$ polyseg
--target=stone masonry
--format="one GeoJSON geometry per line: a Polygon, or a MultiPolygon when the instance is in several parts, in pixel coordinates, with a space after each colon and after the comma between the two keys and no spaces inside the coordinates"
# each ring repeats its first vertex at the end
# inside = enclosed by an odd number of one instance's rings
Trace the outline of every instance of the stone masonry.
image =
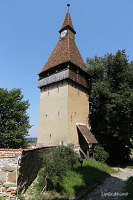
{"type": "Polygon", "coordinates": [[[47,147],[41,147],[43,148],[39,148],[19,149],[0,149],[0,200],[4,197],[7,199],[16,199],[17,193],[17,191],[21,192],[26,190],[27,189],[29,185],[31,185],[37,176],[39,169],[40,171],[41,166],[40,153],[41,153],[47,149],[47,147]]]}
{"type": "Polygon", "coordinates": [[[18,173],[18,169],[19,159],[21,158],[22,152],[24,150],[20,149],[0,149],[0,197],[4,197],[14,199],[16,198],[17,184],[18,173]]]}

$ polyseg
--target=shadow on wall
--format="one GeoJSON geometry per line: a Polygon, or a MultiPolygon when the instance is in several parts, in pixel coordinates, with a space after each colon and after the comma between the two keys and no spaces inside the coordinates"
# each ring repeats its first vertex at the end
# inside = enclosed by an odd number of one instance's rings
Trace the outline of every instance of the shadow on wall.
{"type": "Polygon", "coordinates": [[[19,170],[18,183],[18,191],[21,192],[25,192],[27,190],[28,186],[30,186],[37,176],[38,173],[42,165],[42,161],[39,156],[39,155],[41,152],[47,150],[44,148],[40,148],[31,150],[25,151],[23,151],[22,157],[19,170]]]}

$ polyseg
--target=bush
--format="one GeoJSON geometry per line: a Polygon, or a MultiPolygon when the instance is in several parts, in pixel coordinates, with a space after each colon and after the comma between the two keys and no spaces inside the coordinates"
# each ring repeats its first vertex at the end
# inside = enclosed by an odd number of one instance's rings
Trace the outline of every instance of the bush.
{"type": "Polygon", "coordinates": [[[68,198],[72,195],[74,195],[81,191],[85,189],[90,190],[94,187],[96,183],[98,183],[106,178],[108,174],[116,173],[119,172],[109,167],[107,164],[98,162],[93,160],[87,161],[89,160],[83,160],[83,164],[81,168],[81,164],[79,162],[75,162],[77,163],[73,165],[72,169],[68,170],[63,178],[62,182],[61,183],[61,190],[60,192],[56,192],[55,189],[51,191],[45,192],[41,192],[44,186],[45,178],[43,171],[42,170],[42,174],[39,174],[39,179],[41,179],[41,182],[38,179],[39,183],[43,183],[42,184],[41,189],[37,190],[37,187],[35,186],[39,186],[38,184],[36,185],[36,180],[33,184],[26,192],[25,196],[28,197],[29,195],[30,199],[28,200],[60,200],[70,199],[68,198]]]}
{"type": "Polygon", "coordinates": [[[109,156],[109,154],[105,151],[103,147],[99,145],[96,145],[94,148],[94,156],[97,161],[104,163],[106,162],[109,156]]]}
{"type": "Polygon", "coordinates": [[[78,156],[76,152],[74,151],[73,146],[62,146],[48,150],[42,155],[41,156],[43,160],[43,167],[40,171],[38,179],[38,183],[37,186],[38,190],[42,191],[44,189],[45,191],[50,190],[54,190],[58,192],[60,192],[62,189],[62,184],[63,178],[66,174],[72,167],[77,161],[78,160],[78,156]]]}

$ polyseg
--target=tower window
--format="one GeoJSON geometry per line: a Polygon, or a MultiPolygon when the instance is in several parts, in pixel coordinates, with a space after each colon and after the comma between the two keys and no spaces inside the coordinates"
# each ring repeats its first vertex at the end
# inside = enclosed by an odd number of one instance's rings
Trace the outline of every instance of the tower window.
{"type": "Polygon", "coordinates": [[[58,111],[58,117],[60,115],[60,111],[58,111]]]}

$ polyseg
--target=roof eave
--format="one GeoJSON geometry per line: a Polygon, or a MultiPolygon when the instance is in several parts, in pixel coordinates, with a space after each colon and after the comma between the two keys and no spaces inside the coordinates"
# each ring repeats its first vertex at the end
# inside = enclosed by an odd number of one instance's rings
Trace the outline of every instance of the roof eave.
{"type": "Polygon", "coordinates": [[[76,67],[84,73],[89,77],[91,77],[87,72],[86,70],[76,65],[69,60],[63,63],[61,63],[55,66],[51,67],[47,69],[45,69],[37,74],[39,75],[39,76],[44,73],[49,71],[50,70],[55,68],[64,64],[69,64],[67,65],[71,64],[76,67]]]}
{"type": "Polygon", "coordinates": [[[75,35],[76,33],[76,31],[69,25],[66,26],[61,28],[59,32],[60,34],[63,30],[70,29],[75,35]]]}

